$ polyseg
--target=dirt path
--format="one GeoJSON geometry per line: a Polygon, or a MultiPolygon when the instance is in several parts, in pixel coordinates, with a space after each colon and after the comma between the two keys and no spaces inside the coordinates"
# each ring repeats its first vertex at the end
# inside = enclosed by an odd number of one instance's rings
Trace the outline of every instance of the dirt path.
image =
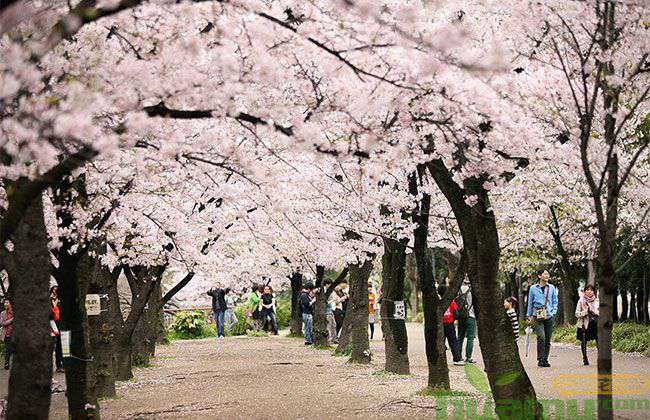
{"type": "MultiPolygon", "coordinates": [[[[136,380],[118,384],[118,398],[100,402],[104,419],[161,418],[257,418],[261,419],[316,418],[402,418],[406,417],[429,418],[441,409],[432,398],[420,397],[415,394],[426,385],[426,361],[421,324],[409,324],[409,351],[413,376],[386,375],[382,372],[384,357],[383,343],[379,335],[371,344],[374,355],[373,363],[368,366],[346,364],[346,358],[332,357],[330,351],[305,348],[300,340],[283,337],[255,338],[228,338],[217,343],[216,339],[179,341],[159,348],[157,357],[150,368],[136,370],[136,380]]],[[[567,373],[596,373],[596,366],[582,367],[579,347],[554,344],[550,360],[552,369],[537,368],[533,343],[529,357],[522,357],[539,396],[543,398],[565,398],[550,386],[557,375],[567,373]]],[[[480,405],[487,399],[470,384],[462,367],[450,366],[450,375],[453,389],[470,395],[453,398],[461,401],[478,400],[480,405]]],[[[615,353],[616,373],[650,373],[650,357],[615,353]]],[[[67,419],[64,393],[53,394],[51,419],[67,419]]],[[[650,407],[644,410],[630,410],[629,406],[616,412],[619,418],[650,418],[650,407]]],[[[6,392],[7,373],[3,371],[0,375],[0,391],[6,392]]],[[[650,400],[650,385],[643,394],[633,398],[650,400]]],[[[474,357],[482,371],[480,352],[477,344],[474,357]]],[[[56,373],[55,380],[62,382],[63,376],[56,373]]]]}

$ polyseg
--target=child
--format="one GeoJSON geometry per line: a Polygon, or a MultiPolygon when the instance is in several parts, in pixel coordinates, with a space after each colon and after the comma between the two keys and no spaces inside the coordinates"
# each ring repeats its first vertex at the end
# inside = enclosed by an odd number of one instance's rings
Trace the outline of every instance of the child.
{"type": "MultiPolygon", "coordinates": [[[[454,365],[461,366],[465,364],[462,358],[457,339],[454,321],[459,318],[458,306],[454,300],[446,310],[443,316],[443,321],[444,333],[452,353],[454,365]]],[[[438,292],[440,296],[444,296],[446,288],[443,284],[438,287],[438,292]]]]}
{"type": "Polygon", "coordinates": [[[511,323],[512,328],[515,339],[516,342],[519,337],[519,328],[518,317],[515,309],[517,306],[517,299],[513,297],[509,297],[504,300],[504,307],[511,323]]]}

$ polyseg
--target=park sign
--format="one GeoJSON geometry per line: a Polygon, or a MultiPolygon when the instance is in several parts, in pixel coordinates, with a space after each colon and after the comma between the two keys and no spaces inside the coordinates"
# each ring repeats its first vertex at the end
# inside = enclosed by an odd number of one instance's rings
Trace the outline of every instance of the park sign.
{"type": "Polygon", "coordinates": [[[85,303],[87,315],[93,315],[93,316],[101,314],[101,303],[99,294],[87,294],[86,297],[85,303]]]}

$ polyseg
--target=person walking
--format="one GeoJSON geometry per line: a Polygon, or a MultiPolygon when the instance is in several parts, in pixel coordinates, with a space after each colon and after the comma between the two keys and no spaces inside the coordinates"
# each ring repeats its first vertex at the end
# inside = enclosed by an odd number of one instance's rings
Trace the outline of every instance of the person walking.
{"type": "Polygon", "coordinates": [[[509,297],[504,300],[504,307],[509,320],[511,324],[512,331],[516,342],[519,337],[519,326],[518,317],[516,311],[517,303],[517,299],[513,297],[509,297]]]}
{"type": "MultiPolygon", "coordinates": [[[[59,302],[58,293],[58,286],[53,286],[50,290],[50,295],[52,310],[52,320],[55,324],[56,334],[54,334],[54,342],[55,360],[56,372],[60,373],[64,372],[63,365],[63,359],[62,346],[60,332],[60,309],[58,306],[59,302]]],[[[51,329],[54,331],[54,328],[51,329]]]]}
{"type": "Polygon", "coordinates": [[[5,299],[4,304],[4,310],[0,314],[0,325],[2,329],[1,335],[2,333],[5,349],[5,358],[4,369],[9,371],[10,367],[10,359],[13,352],[12,340],[13,326],[13,320],[14,318],[12,306],[9,299],[5,299]]]}
{"type": "Polygon", "coordinates": [[[234,326],[238,324],[238,320],[236,315],[234,311],[235,309],[238,297],[235,294],[230,288],[225,288],[225,295],[226,309],[224,317],[225,325],[227,330],[231,333],[234,326]]]}
{"type": "Polygon", "coordinates": [[[576,338],[580,341],[583,358],[583,363],[585,366],[589,365],[587,354],[587,347],[588,341],[595,340],[597,345],[597,325],[599,313],[599,300],[594,286],[589,284],[584,287],[583,295],[580,298],[576,306],[575,315],[577,319],[577,331],[576,338]]]}
{"type": "Polygon", "coordinates": [[[373,291],[373,287],[370,283],[368,286],[368,320],[370,332],[370,340],[372,340],[374,336],[375,324],[376,320],[377,304],[376,296],[373,291]]]}
{"type": "Polygon", "coordinates": [[[225,313],[227,306],[225,300],[225,291],[221,288],[221,284],[217,283],[216,287],[211,288],[207,293],[208,295],[212,297],[212,309],[217,331],[217,338],[221,337],[225,337],[224,322],[225,313]]]}
{"type": "Polygon", "coordinates": [[[458,321],[458,342],[459,350],[462,357],[463,343],[467,338],[465,350],[465,363],[472,364],[476,362],[472,359],[474,340],[476,336],[476,322],[471,285],[468,277],[465,277],[459,291],[458,296],[455,301],[458,307],[459,316],[458,321]]]}
{"type": "Polygon", "coordinates": [[[300,307],[302,316],[305,345],[313,345],[313,306],[315,302],[315,298],[313,295],[313,291],[314,287],[311,283],[307,283],[302,289],[300,297],[300,307]]]}
{"type": "Polygon", "coordinates": [[[270,322],[271,326],[273,335],[278,335],[278,328],[276,315],[275,310],[275,298],[271,286],[267,285],[268,286],[264,286],[263,292],[260,303],[261,307],[261,321],[266,331],[266,324],[270,322]]]}
{"type": "MultiPolygon", "coordinates": [[[[458,306],[454,300],[446,310],[443,316],[443,325],[444,333],[451,351],[452,352],[453,364],[459,366],[465,365],[465,363],[462,359],[461,351],[460,351],[457,339],[454,321],[459,317],[458,306]]],[[[440,296],[444,295],[446,287],[442,285],[437,289],[440,296]]]]}
{"type": "Polygon", "coordinates": [[[547,270],[537,270],[538,283],[533,285],[529,288],[527,314],[529,326],[534,324],[537,337],[537,358],[539,367],[551,367],[548,359],[550,351],[553,328],[554,316],[556,315],[558,307],[558,292],[556,287],[549,283],[550,275],[547,270]]]}

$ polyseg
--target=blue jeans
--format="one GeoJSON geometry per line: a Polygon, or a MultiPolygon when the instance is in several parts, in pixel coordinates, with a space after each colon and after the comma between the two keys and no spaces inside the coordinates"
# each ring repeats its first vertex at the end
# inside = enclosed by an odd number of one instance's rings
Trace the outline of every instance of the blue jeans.
{"type": "Polygon", "coordinates": [[[217,336],[220,337],[225,337],[224,324],[224,319],[225,311],[214,311],[213,314],[217,330],[217,336]]]}
{"type": "Polygon", "coordinates": [[[313,336],[312,332],[313,322],[313,315],[304,313],[302,315],[303,324],[303,328],[305,340],[305,343],[312,344],[313,342],[313,336]]]}

